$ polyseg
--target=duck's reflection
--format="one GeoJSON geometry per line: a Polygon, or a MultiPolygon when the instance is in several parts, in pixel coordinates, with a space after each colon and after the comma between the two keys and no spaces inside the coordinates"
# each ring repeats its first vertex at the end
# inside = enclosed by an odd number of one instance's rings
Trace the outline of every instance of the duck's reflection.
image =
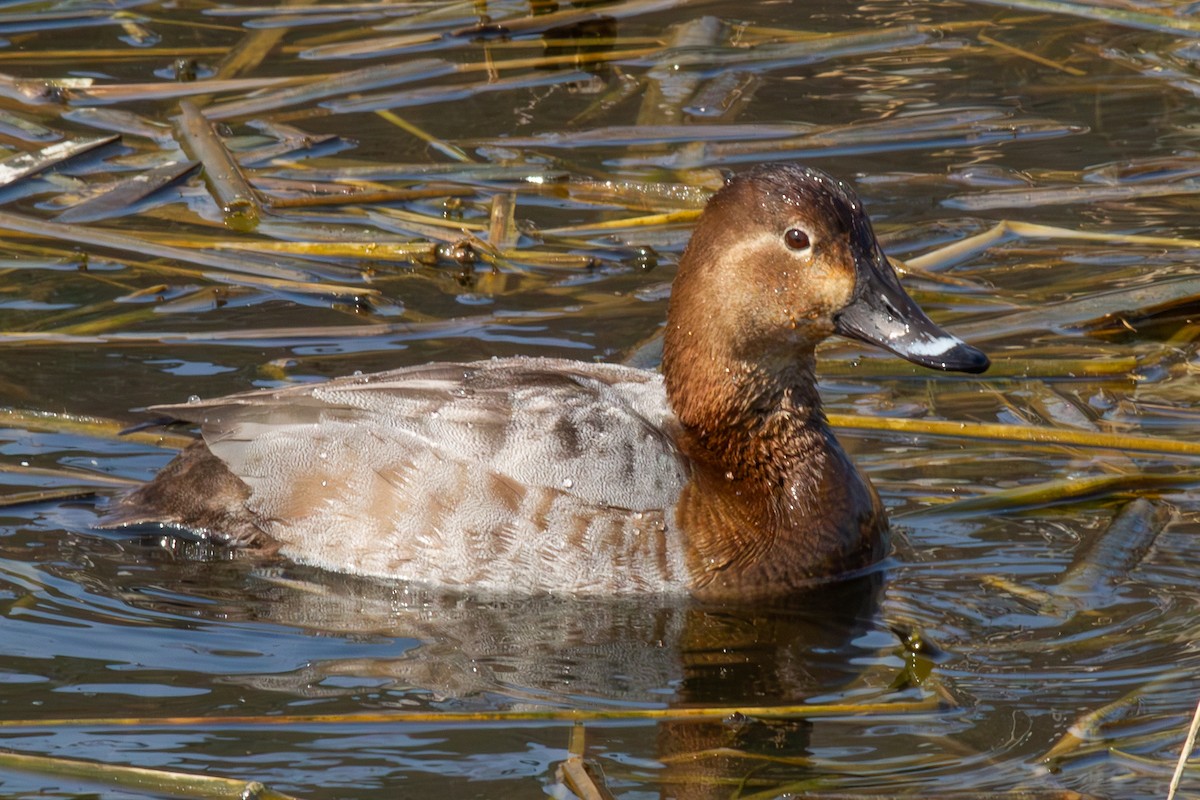
{"type": "MultiPolygon", "coordinates": [[[[257,620],[297,627],[324,635],[401,637],[418,642],[399,658],[330,660],[312,663],[303,673],[244,679],[258,687],[311,695],[351,677],[375,679],[459,707],[599,707],[625,705],[687,707],[792,705],[842,689],[856,678],[863,656],[877,656],[877,645],[855,644],[866,630],[881,628],[877,615],[881,580],[875,575],[822,587],[819,591],[748,606],[702,604],[682,599],[647,598],[477,597],[451,595],[409,585],[388,584],[317,571],[292,569],[266,577],[252,614],[257,620]]],[[[712,720],[659,722],[656,739],[664,797],[727,796],[730,782],[744,776],[747,761],[728,755],[731,749],[796,758],[806,753],[811,725],[801,722],[771,723],[736,718],[712,720]]]]}
{"type": "MultiPolygon", "coordinates": [[[[679,637],[674,645],[680,677],[669,703],[674,706],[793,705],[843,688],[857,677],[862,650],[854,644],[876,617],[882,581],[869,577],[824,587],[818,591],[752,607],[692,607],[683,611],[679,637]]],[[[795,758],[808,751],[810,724],[799,720],[767,723],[749,719],[720,720],[666,721],[659,723],[657,742],[658,757],[664,763],[663,796],[679,798],[729,797],[732,783],[746,778],[747,761],[730,754],[742,751],[795,758]]]]}
{"type": "MultiPolygon", "coordinates": [[[[750,605],[702,603],[684,598],[644,597],[600,598],[483,596],[440,592],[420,586],[367,579],[251,558],[184,541],[162,549],[148,542],[86,538],[63,547],[78,563],[46,566],[102,596],[114,597],[170,624],[198,618],[270,634],[270,626],[285,626],[317,637],[305,666],[221,676],[220,682],[259,690],[245,696],[244,714],[272,707],[263,691],[300,698],[327,697],[340,713],[396,707],[437,710],[676,708],[743,708],[837,701],[855,693],[865,665],[878,665],[889,636],[880,614],[882,572],[822,586],[819,590],[750,605]]],[[[807,776],[803,761],[815,723],[721,716],[713,719],[660,721],[644,740],[640,723],[621,727],[619,737],[643,740],[661,765],[633,779],[659,781],[664,797],[729,796],[731,782],[763,776],[764,757],[784,757],[788,765],[774,776],[790,782],[807,776]]],[[[281,635],[282,663],[294,664],[295,641],[281,635]]],[[[588,742],[603,745],[604,727],[589,728],[588,742]]]]}

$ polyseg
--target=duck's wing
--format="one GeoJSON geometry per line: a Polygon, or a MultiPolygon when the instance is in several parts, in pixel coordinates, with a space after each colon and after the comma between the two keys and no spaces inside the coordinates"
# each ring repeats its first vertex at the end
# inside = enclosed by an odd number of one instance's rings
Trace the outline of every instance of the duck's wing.
{"type": "Polygon", "coordinates": [[[507,568],[479,562],[490,560],[519,563],[525,574],[562,569],[561,559],[575,560],[576,582],[590,570],[610,571],[625,562],[647,560],[670,572],[664,531],[689,469],[673,438],[676,423],[657,375],[624,367],[544,359],[506,359],[466,364],[439,364],[152,409],[198,425],[208,450],[249,489],[244,504],[259,528],[297,560],[357,572],[420,578],[441,571],[438,583],[512,584],[507,568]]]}
{"type": "Polygon", "coordinates": [[[338,452],[353,444],[378,458],[377,465],[414,459],[421,451],[446,462],[471,463],[521,485],[560,489],[596,504],[643,512],[660,506],[677,492],[686,476],[684,462],[674,441],[678,425],[666,401],[659,375],[622,366],[551,359],[515,358],[473,363],[442,363],[337,379],[324,383],[250,392],[210,400],[152,407],[152,411],[198,425],[206,445],[237,475],[250,482],[268,481],[277,464],[270,454],[276,438],[288,440],[288,459],[310,463],[317,473],[337,468],[338,452]]]}

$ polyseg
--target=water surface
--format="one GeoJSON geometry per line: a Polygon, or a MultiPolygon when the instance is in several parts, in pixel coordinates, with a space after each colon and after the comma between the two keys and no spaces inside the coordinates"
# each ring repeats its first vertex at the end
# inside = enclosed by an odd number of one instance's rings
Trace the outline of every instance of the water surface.
{"type": "MultiPolygon", "coordinates": [[[[41,224],[102,186],[180,159],[171,122],[180,100],[139,86],[116,98],[95,87],[155,83],[174,92],[171,65],[180,56],[205,80],[228,48],[270,45],[264,59],[223,78],[319,76],[434,58],[421,77],[279,103],[234,86],[195,97],[235,153],[293,142],[245,168],[265,198],[306,197],[339,181],[362,191],[441,187],[434,197],[274,209],[250,232],[235,231],[197,176],[87,226],[299,273],[316,285],[378,290],[358,298],[207,266],[99,245],[90,235],[35,237],[0,219],[0,406],[137,421],[144,405],[431,361],[524,354],[621,361],[655,340],[687,221],[583,231],[582,226],[689,208],[731,168],[798,157],[855,183],[892,255],[906,260],[1009,220],[1105,233],[1200,239],[1195,203],[1197,109],[1191,5],[1134,3],[1121,24],[979,3],[873,2],[599,4],[582,26],[496,38],[447,35],[480,21],[526,17],[529,3],[389,5],[327,17],[149,2],[56,24],[2,19],[0,109],[51,129],[48,135],[0,125],[0,145],[16,155],[120,128],[122,141],[0,189],[1,210],[41,224]],[[472,240],[483,261],[385,258],[376,253],[246,255],[236,243],[472,240]],[[520,237],[493,269],[484,246],[495,196],[513,196],[520,237]],[[603,189],[602,181],[675,184],[675,194],[603,189]],[[91,79],[93,87],[30,94],[45,79],[91,79]],[[294,144],[303,135],[338,137],[310,148],[294,144]],[[77,114],[82,108],[133,113],[137,118],[77,114]],[[513,60],[565,56],[555,68],[513,60]],[[688,135],[675,126],[729,125],[688,135]]],[[[0,725],[0,744],[13,752],[254,780],[299,797],[555,796],[573,727],[566,719],[466,721],[461,714],[555,709],[628,713],[584,723],[585,754],[615,796],[758,797],[788,792],[850,796],[1069,791],[1127,799],[1163,797],[1197,696],[1197,505],[1192,487],[1151,481],[1194,473],[1194,460],[1161,455],[847,429],[838,432],[882,493],[896,523],[896,553],[867,579],[766,607],[714,607],[669,600],[476,597],[340,576],[181,542],[97,532],[94,497],[0,507],[0,725]],[[1169,502],[1175,513],[1150,550],[1091,593],[1074,590],[1048,609],[1018,590],[1053,588],[1135,494],[1169,502]],[[947,503],[1009,488],[1103,476],[1152,476],[1064,500],[955,509],[947,503]],[[721,715],[709,720],[645,719],[642,710],[841,704],[861,710],[816,718],[721,715]],[[435,713],[418,721],[329,719],[364,712],[435,713]],[[916,660],[900,646],[910,630],[934,648],[916,660]],[[1084,742],[1053,749],[1073,729],[1084,742]]],[[[1196,245],[1015,238],[906,281],[931,315],[986,347],[996,367],[986,376],[936,375],[844,343],[824,350],[822,391],[831,413],[1077,428],[1195,440],[1196,245]],[[1154,304],[1119,300],[1147,288],[1167,287],[1154,304]]],[[[0,428],[0,493],[90,485],[63,468],[142,481],[171,458],[168,448],[24,422],[0,428]]],[[[131,790],[0,767],[2,796],[127,796],[131,790]]],[[[2,17],[60,9],[56,4],[15,3],[2,17]]]]}

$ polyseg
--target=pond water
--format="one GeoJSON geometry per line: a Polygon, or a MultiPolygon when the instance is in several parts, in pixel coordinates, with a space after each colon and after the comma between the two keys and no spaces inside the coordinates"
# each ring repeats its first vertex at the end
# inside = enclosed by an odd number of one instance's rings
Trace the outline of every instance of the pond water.
{"type": "MultiPolygon", "coordinates": [[[[822,350],[822,393],[831,415],[1025,426],[1196,441],[1196,339],[1200,112],[1195,4],[1144,0],[1105,4],[925,2],[643,2],[281,4],[278,8],[198,3],[4,3],[0,27],[0,147],[13,156],[120,132],[120,140],[26,175],[5,161],[0,211],[0,406],[60,416],[4,415],[0,435],[0,749],[61,760],[22,767],[0,756],[0,797],[169,795],[161,785],[120,785],[66,768],[67,759],[253,781],[298,797],[567,797],[558,776],[574,750],[615,797],[927,796],[1164,798],[1199,692],[1196,459],[1152,445],[1136,450],[840,426],[839,436],[880,490],[895,523],[895,552],[869,577],[772,604],[715,606],[679,601],[470,596],[333,574],[171,538],[137,538],[94,528],[111,481],[145,480],[172,457],[168,446],[71,421],[89,416],[133,425],[150,404],[418,363],[519,354],[650,362],[689,214],[729,168],[799,158],[854,183],[892,257],[913,261],[906,285],[938,321],[989,351],[995,368],[983,376],[938,375],[842,342],[822,350]],[[214,121],[217,147],[236,154],[262,205],[222,207],[195,173],[142,198],[107,191],[198,154],[177,116],[184,96],[214,121]],[[1104,240],[1021,229],[952,258],[918,259],[1004,220],[1114,236],[1104,240]],[[351,190],[353,203],[312,203],[351,190]]],[[[1188,766],[1183,791],[1200,791],[1200,773],[1188,766]]]]}

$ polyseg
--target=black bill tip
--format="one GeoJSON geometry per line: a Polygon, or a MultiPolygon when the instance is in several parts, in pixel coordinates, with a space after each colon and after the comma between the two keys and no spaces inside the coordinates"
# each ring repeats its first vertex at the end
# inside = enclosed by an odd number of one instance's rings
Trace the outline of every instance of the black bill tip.
{"type": "Polygon", "coordinates": [[[990,360],[984,352],[949,333],[931,321],[902,290],[898,288],[891,298],[880,294],[867,295],[848,307],[835,317],[835,328],[842,335],[881,347],[908,361],[934,369],[976,374],[986,371],[990,365],[990,360]]]}
{"type": "Polygon", "coordinates": [[[990,366],[990,359],[983,351],[966,343],[954,336],[943,332],[939,335],[898,341],[885,344],[888,349],[906,359],[923,366],[946,371],[953,371],[976,374],[985,372],[990,366]]]}

